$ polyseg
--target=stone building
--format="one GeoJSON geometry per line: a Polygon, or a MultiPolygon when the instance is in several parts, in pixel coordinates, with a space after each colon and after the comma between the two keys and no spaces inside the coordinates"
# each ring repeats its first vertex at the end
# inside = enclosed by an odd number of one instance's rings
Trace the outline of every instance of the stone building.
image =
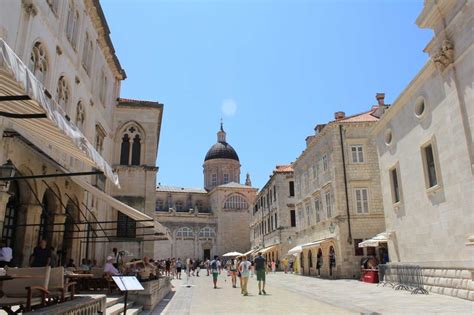
{"type": "Polygon", "coordinates": [[[369,132],[385,109],[383,94],[377,94],[378,105],[373,106],[369,111],[348,117],[342,112],[335,112],[335,120],[323,125],[316,125],[316,134],[306,138],[307,147],[293,164],[296,190],[295,204],[296,208],[296,246],[288,252],[296,257],[299,273],[306,275],[319,275],[323,277],[344,278],[357,278],[360,273],[361,258],[370,255],[382,256],[372,248],[367,249],[359,248],[357,244],[385,230],[378,164],[378,158],[375,143],[369,136],[369,132]]]}
{"type": "Polygon", "coordinates": [[[1,181],[0,216],[0,233],[13,249],[14,265],[26,265],[33,248],[40,239],[45,239],[59,251],[62,262],[72,258],[77,262],[83,257],[96,258],[100,263],[114,246],[127,250],[136,255],[153,254],[155,233],[166,232],[149,214],[153,214],[155,206],[156,159],[160,134],[163,105],[156,102],[123,99],[119,98],[121,81],[127,78],[115,53],[104,14],[98,1],[14,0],[2,2],[0,13],[0,107],[0,164],[3,171],[14,170],[17,180],[1,181]]]}
{"type": "Polygon", "coordinates": [[[373,132],[378,150],[386,225],[389,236],[388,242],[391,264],[413,264],[423,267],[425,288],[433,292],[474,300],[474,236],[474,176],[474,105],[473,81],[474,68],[473,25],[474,7],[472,1],[425,1],[424,7],[416,22],[419,27],[433,29],[434,36],[425,49],[430,58],[377,124],[373,132]]]}
{"type": "Polygon", "coordinates": [[[254,253],[258,251],[262,252],[268,261],[274,260],[275,262],[280,261],[284,258],[291,247],[292,240],[295,239],[296,220],[295,203],[294,205],[295,189],[292,165],[277,165],[270,178],[263,188],[259,192],[254,203],[250,221],[250,236],[251,248],[254,253]]]}
{"type": "Polygon", "coordinates": [[[164,240],[156,242],[155,257],[160,258],[174,257],[200,259],[208,258],[232,251],[246,252],[250,248],[249,235],[249,210],[254,202],[257,190],[251,187],[250,178],[248,174],[245,185],[240,184],[240,165],[239,158],[236,152],[226,139],[226,134],[221,123],[221,127],[217,134],[217,143],[212,146],[206,154],[203,167],[204,171],[204,189],[165,186],[159,185],[156,189],[156,217],[170,232],[171,240],[164,240]]]}

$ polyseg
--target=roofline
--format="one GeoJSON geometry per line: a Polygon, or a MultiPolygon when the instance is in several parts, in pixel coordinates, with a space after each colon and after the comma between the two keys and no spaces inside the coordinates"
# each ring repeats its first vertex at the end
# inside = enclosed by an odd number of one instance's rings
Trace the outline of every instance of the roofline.
{"type": "Polygon", "coordinates": [[[95,26],[99,36],[104,41],[106,48],[99,45],[102,49],[104,54],[112,56],[112,58],[105,58],[108,64],[114,68],[116,77],[121,80],[125,80],[127,78],[125,70],[123,69],[117,56],[112,42],[110,36],[110,30],[107,22],[102,8],[100,4],[99,0],[85,0],[86,7],[90,7],[89,12],[97,15],[98,19],[92,18],[90,19],[95,26]]]}
{"type": "Polygon", "coordinates": [[[157,109],[163,108],[163,104],[159,102],[143,100],[134,99],[122,98],[118,97],[120,98],[117,98],[118,103],[117,106],[132,107],[137,108],[135,107],[152,108],[159,108],[157,109]]]}

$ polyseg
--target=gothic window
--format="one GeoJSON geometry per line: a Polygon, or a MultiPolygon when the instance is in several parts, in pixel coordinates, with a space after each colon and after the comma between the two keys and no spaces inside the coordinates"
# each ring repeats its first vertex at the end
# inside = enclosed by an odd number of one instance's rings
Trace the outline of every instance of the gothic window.
{"type": "Polygon", "coordinates": [[[101,126],[97,124],[96,127],[96,132],[95,147],[97,151],[101,154],[103,153],[103,150],[104,140],[106,136],[105,130],[101,126]]]}
{"type": "Polygon", "coordinates": [[[132,149],[132,153],[131,164],[134,165],[140,165],[140,158],[141,142],[140,135],[136,134],[133,140],[132,149]]]}
{"type": "Polygon", "coordinates": [[[248,204],[247,202],[242,196],[238,195],[233,195],[229,197],[228,197],[225,202],[224,205],[224,209],[230,209],[239,210],[243,210],[248,208],[248,204]]]}
{"type": "Polygon", "coordinates": [[[177,212],[181,212],[184,211],[184,205],[182,201],[176,201],[175,204],[175,208],[177,212]]]}
{"type": "Polygon", "coordinates": [[[129,159],[130,143],[130,139],[128,135],[129,134],[124,134],[121,145],[120,162],[121,165],[129,165],[129,159]]]}
{"type": "Polygon", "coordinates": [[[66,27],[66,36],[70,42],[74,49],[75,48],[76,48],[77,41],[77,37],[79,25],[79,13],[78,11],[74,9],[73,5],[72,4],[69,6],[68,13],[66,27]]]}
{"type": "Polygon", "coordinates": [[[83,128],[84,123],[85,119],[85,111],[84,106],[82,101],[79,101],[76,108],[76,124],[78,127],[78,128],[82,130],[83,128]]]}
{"type": "Polygon", "coordinates": [[[57,98],[56,100],[59,105],[65,110],[67,109],[68,101],[69,103],[70,95],[69,86],[64,76],[61,76],[58,81],[57,88],[57,98]]]}
{"type": "Polygon", "coordinates": [[[141,165],[141,157],[143,136],[140,132],[137,127],[131,126],[123,130],[123,135],[121,139],[120,156],[120,165],[141,165]]]}
{"type": "Polygon", "coordinates": [[[156,211],[164,211],[164,204],[163,200],[158,199],[156,202],[156,211]]]}
{"type": "Polygon", "coordinates": [[[216,236],[215,230],[209,227],[204,227],[206,228],[201,229],[199,233],[199,238],[212,238],[216,236]]]}
{"type": "Polygon", "coordinates": [[[184,238],[190,238],[194,237],[194,232],[188,227],[181,227],[176,233],[176,237],[179,238],[183,239],[184,238]]]}
{"type": "Polygon", "coordinates": [[[46,52],[44,47],[41,42],[36,42],[33,46],[28,67],[29,69],[35,76],[40,82],[44,83],[48,69],[48,62],[46,52]]]}

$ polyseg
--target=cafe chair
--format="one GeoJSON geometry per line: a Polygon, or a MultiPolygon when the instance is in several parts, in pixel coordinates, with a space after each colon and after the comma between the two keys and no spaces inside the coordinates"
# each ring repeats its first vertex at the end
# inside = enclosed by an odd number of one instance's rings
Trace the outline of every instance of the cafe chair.
{"type": "Polygon", "coordinates": [[[70,301],[74,299],[76,282],[68,282],[66,285],[64,279],[65,278],[64,267],[57,267],[51,269],[50,276],[48,291],[51,293],[48,296],[48,302],[51,304],[56,303],[60,303],[66,301],[69,297],[70,301]]]}
{"type": "Polygon", "coordinates": [[[4,284],[0,300],[0,308],[7,312],[9,314],[13,314],[31,311],[34,308],[45,306],[47,297],[50,293],[48,288],[50,277],[51,267],[33,267],[29,268],[9,268],[7,271],[7,276],[11,276],[13,279],[4,284]],[[15,312],[11,309],[16,306],[20,306],[15,312]]]}

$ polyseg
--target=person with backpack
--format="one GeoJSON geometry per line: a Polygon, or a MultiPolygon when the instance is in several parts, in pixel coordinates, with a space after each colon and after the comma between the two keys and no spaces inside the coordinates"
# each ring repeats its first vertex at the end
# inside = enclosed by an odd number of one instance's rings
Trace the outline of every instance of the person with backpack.
{"type": "Polygon", "coordinates": [[[261,252],[259,252],[257,257],[256,257],[254,261],[256,274],[257,278],[259,291],[259,295],[263,294],[266,295],[265,287],[266,267],[266,261],[261,252]],[[262,286],[262,281],[263,283],[263,289],[262,286]]]}
{"type": "Polygon", "coordinates": [[[241,275],[241,283],[242,293],[244,296],[248,296],[248,291],[247,289],[248,281],[250,274],[251,262],[248,261],[246,257],[243,257],[242,261],[239,266],[239,270],[241,275]]]}
{"type": "Polygon", "coordinates": [[[212,261],[211,260],[210,266],[213,278],[214,289],[217,289],[217,280],[219,275],[219,271],[221,266],[220,261],[218,256],[216,255],[212,261]]]}

